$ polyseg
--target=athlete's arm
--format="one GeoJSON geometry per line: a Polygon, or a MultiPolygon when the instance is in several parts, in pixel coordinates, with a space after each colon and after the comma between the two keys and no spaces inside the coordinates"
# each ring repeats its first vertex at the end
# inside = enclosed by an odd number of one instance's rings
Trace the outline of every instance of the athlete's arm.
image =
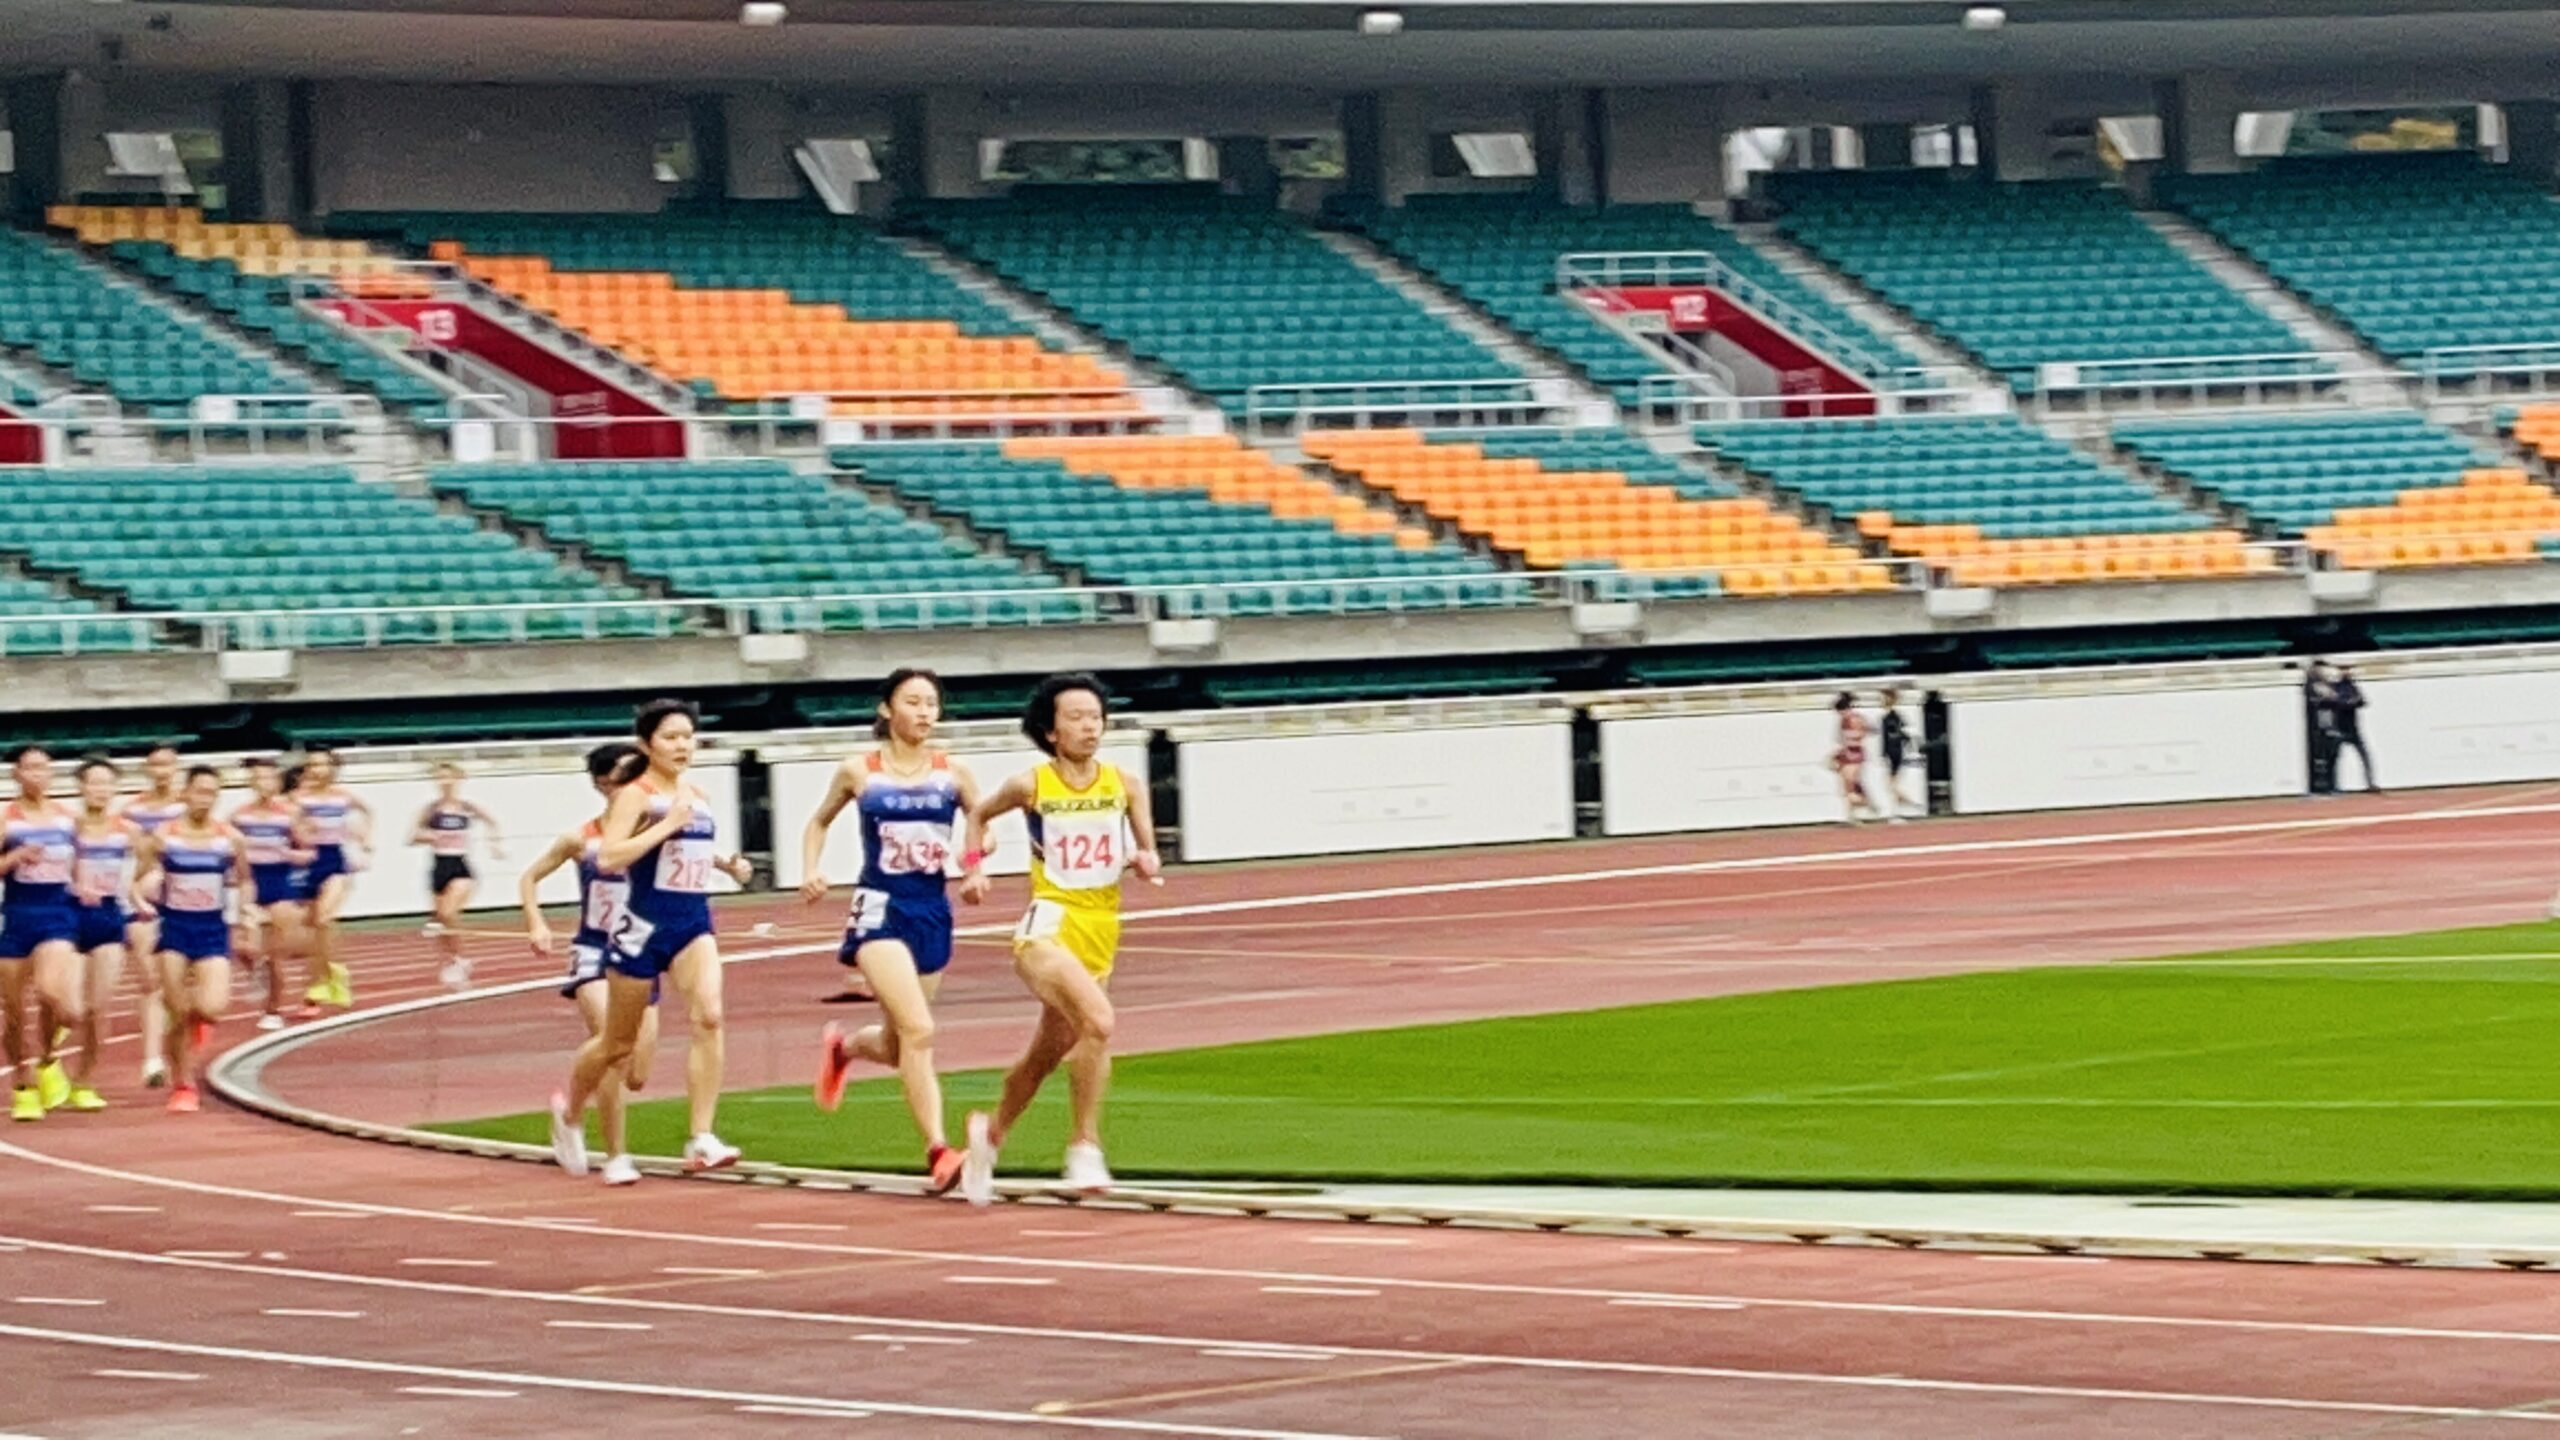
{"type": "Polygon", "coordinates": [[[1144,879],[1160,883],[1161,861],[1156,848],[1157,840],[1152,810],[1152,798],[1144,778],[1120,768],[1124,791],[1128,798],[1128,819],[1136,848],[1131,857],[1131,867],[1144,879]]]}
{"type": "Polygon", "coordinates": [[[980,798],[977,782],[972,771],[963,763],[953,759],[950,764],[964,817],[963,864],[959,896],[967,904],[980,904],[990,891],[990,882],[984,871],[986,852],[985,836],[976,814],[980,798]]]}
{"type": "Polygon", "coordinates": [[[157,913],[153,898],[159,888],[162,877],[159,840],[155,834],[144,834],[137,849],[137,862],[133,888],[136,918],[153,919],[157,913]]]}
{"type": "Polygon", "coordinates": [[[253,874],[248,857],[248,848],[245,836],[227,822],[222,822],[219,828],[229,841],[231,880],[241,899],[240,918],[248,923],[263,924],[266,918],[264,908],[256,902],[253,874]]]}
{"type": "Polygon", "coordinates": [[[991,821],[1009,812],[1025,808],[1033,799],[1034,785],[1032,771],[1005,780],[970,811],[971,832],[968,843],[975,845],[984,843],[984,831],[991,821]]]}
{"type": "Polygon", "coordinates": [[[490,854],[493,859],[502,860],[506,858],[505,848],[499,826],[492,814],[473,802],[466,800],[461,803],[466,812],[488,832],[490,854]]]}
{"type": "Polygon", "coordinates": [[[526,920],[528,937],[535,953],[547,957],[553,952],[553,937],[536,892],[541,882],[571,860],[583,846],[583,837],[575,833],[565,833],[558,837],[528,865],[518,880],[519,899],[526,920]]]}
{"type": "Polygon", "coordinates": [[[435,804],[431,802],[422,808],[413,824],[412,832],[409,842],[414,846],[426,846],[432,844],[432,831],[429,823],[436,810],[435,804]]]}
{"type": "Polygon", "coordinates": [[[665,816],[655,823],[644,827],[641,823],[649,799],[647,792],[632,784],[617,793],[608,809],[598,859],[600,866],[610,870],[625,870],[637,863],[653,849],[676,835],[689,820],[696,802],[689,793],[680,791],[673,799],[665,816]]]}
{"type": "Polygon", "coordinates": [[[801,897],[810,904],[823,900],[830,886],[823,869],[823,856],[828,830],[847,804],[857,799],[863,784],[863,770],[851,759],[841,763],[831,779],[827,793],[804,827],[802,839],[802,865],[804,878],[800,887],[801,897]]]}

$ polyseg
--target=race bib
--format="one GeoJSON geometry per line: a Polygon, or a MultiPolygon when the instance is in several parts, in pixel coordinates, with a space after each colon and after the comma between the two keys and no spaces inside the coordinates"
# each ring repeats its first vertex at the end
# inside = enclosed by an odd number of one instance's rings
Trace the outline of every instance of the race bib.
{"type": "Polygon", "coordinates": [[[1053,940],[1060,934],[1065,918],[1065,909],[1054,901],[1040,900],[1032,902],[1019,923],[1014,935],[1016,942],[1053,940]]]}
{"type": "Polygon", "coordinates": [[[654,934],[654,924],[642,919],[630,910],[624,908],[616,918],[614,927],[607,933],[616,952],[626,957],[638,957],[654,934]]]}
{"type": "Polygon", "coordinates": [[[1050,821],[1044,825],[1042,862],[1048,880],[1062,889],[1098,889],[1117,884],[1128,854],[1123,842],[1124,828],[1117,816],[1081,821],[1050,821]]]}
{"type": "Polygon", "coordinates": [[[923,821],[883,821],[878,828],[879,852],[877,859],[879,869],[886,874],[921,874],[942,875],[947,874],[951,850],[951,830],[946,824],[923,821]]]}
{"type": "Polygon", "coordinates": [[[81,903],[96,905],[114,899],[121,890],[125,868],[121,861],[83,860],[75,864],[72,883],[81,903]]]}
{"type": "Polygon", "coordinates": [[[659,851],[656,886],[659,890],[672,893],[706,894],[710,891],[713,868],[713,846],[709,840],[680,837],[666,841],[659,851]]]}
{"type": "Polygon", "coordinates": [[[72,849],[67,846],[44,846],[21,864],[17,872],[19,880],[31,885],[68,885],[72,878],[72,849]]]}
{"type": "Polygon", "coordinates": [[[222,909],[223,881],[219,874],[168,872],[165,881],[164,904],[169,910],[196,913],[214,913],[222,909]]]}
{"type": "Polygon", "coordinates": [[[629,887],[627,880],[599,880],[587,887],[581,927],[597,933],[611,935],[628,905],[629,887]]]}
{"type": "Polygon", "coordinates": [[[572,945],[569,952],[568,980],[583,981],[600,977],[604,970],[604,954],[600,947],[572,945]]]}
{"type": "Polygon", "coordinates": [[[878,931],[885,923],[890,897],[883,891],[858,887],[853,890],[847,924],[850,931],[860,934],[878,931]]]}

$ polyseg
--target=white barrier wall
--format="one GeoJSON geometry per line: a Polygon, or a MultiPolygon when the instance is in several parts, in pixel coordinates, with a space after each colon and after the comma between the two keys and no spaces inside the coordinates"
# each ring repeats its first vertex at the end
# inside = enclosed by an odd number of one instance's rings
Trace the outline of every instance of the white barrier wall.
{"type": "MultiPolygon", "coordinates": [[[[2393,789],[2560,778],[2560,671],[2514,671],[2359,681],[2367,699],[2360,725],[2382,781],[2393,789]]],[[[2366,781],[2355,758],[2341,758],[2341,779],[2350,785],[2366,781]]]]}
{"type": "Polygon", "coordinates": [[[1182,853],[1190,861],[1335,854],[1566,838],[1573,833],[1573,765],[1570,724],[1561,717],[1552,722],[1283,737],[1188,740],[1177,751],[1182,801],[1182,853]]]}
{"type": "MultiPolygon", "coordinates": [[[[1836,718],[1827,708],[1612,719],[1599,723],[1603,833],[1615,836],[1820,823],[1841,820],[1846,810],[1829,757],[1836,745],[1836,718]]],[[[1878,798],[1888,794],[1881,763],[1871,759],[1866,786],[1878,798]]]]}
{"type": "MultiPolygon", "coordinates": [[[[475,827],[472,863],[480,882],[471,907],[476,910],[513,907],[518,874],[555,837],[595,817],[603,808],[584,771],[582,750],[538,761],[512,761],[473,772],[461,793],[492,815],[505,860],[493,856],[489,831],[475,827]]],[[[345,913],[351,917],[427,913],[433,906],[428,887],[430,852],[408,843],[419,813],[436,794],[435,782],[423,773],[399,778],[367,778],[360,751],[342,752],[347,784],[372,810],[374,843],[368,864],[353,880],[345,913]]],[[[689,774],[715,806],[722,854],[735,852],[740,844],[737,756],[729,753],[704,755],[689,774]]],[[[554,874],[540,893],[547,903],[571,903],[575,898],[574,868],[554,874]]],[[[222,814],[248,799],[245,790],[226,792],[222,814]]],[[[722,892],[738,888],[727,877],[715,875],[713,885],[722,892]]]]}
{"type": "Polygon", "coordinates": [[[2306,787],[2307,749],[2302,693],[2294,684],[1957,700],[1951,718],[1954,803],[1959,814],[2095,807],[2299,794],[2306,787]]]}
{"type": "MultiPolygon", "coordinates": [[[[775,886],[790,890],[802,883],[801,839],[806,823],[822,801],[842,756],[774,761],[768,768],[775,886]]],[[[954,756],[966,764],[985,790],[1047,758],[1024,743],[998,749],[954,749],[954,756]]],[[[832,826],[821,859],[829,879],[839,886],[850,885],[864,864],[857,823],[849,809],[832,826]]],[[[1000,818],[990,834],[996,850],[986,866],[989,874],[1021,874],[1028,869],[1028,836],[1019,813],[1000,818]]],[[[1148,774],[1146,741],[1142,734],[1113,734],[1107,740],[1100,757],[1142,779],[1148,774]]]]}

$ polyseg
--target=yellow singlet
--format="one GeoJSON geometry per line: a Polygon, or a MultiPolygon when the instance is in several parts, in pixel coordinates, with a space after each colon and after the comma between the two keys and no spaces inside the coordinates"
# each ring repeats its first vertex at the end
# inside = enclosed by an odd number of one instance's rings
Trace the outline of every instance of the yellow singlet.
{"type": "Polygon", "coordinates": [[[1095,781],[1084,790],[1070,788],[1051,762],[1034,770],[1034,796],[1026,812],[1033,846],[1030,873],[1032,903],[1015,934],[1016,951],[1041,939],[1058,943],[1098,978],[1108,977],[1113,967],[1120,926],[1121,876],[1135,843],[1128,823],[1129,797],[1118,767],[1099,762],[1095,781]]]}

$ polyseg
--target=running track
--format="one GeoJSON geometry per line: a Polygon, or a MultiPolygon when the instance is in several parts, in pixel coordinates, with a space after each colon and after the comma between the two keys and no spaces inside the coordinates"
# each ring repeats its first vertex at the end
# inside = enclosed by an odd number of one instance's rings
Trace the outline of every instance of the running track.
{"type": "MultiPolygon", "coordinates": [[[[542,1169],[339,1140],[222,1110],[171,1121],[128,1089],[117,1112],[11,1128],[0,1147],[0,1433],[38,1436],[724,1434],[992,1435],[1057,1429],[1224,1435],[2560,1436],[2560,1287],[2533,1275],[1913,1253],[1246,1220],[1007,1204],[987,1212],[880,1196],[656,1180],[613,1193],[542,1169]]],[[[2532,918],[2551,894],[2560,788],[1656,841],[1184,872],[1143,903],[1211,910],[1133,922],[1121,998],[1127,1044],[1145,1047],[1787,985],[2532,918]],[[1385,891],[1309,905],[1289,896],[1385,891]]],[[[273,1065],[269,1082],[297,1102],[400,1121],[530,1106],[555,1079],[571,1026],[555,1000],[509,995],[346,1032],[273,1065]]],[[[733,1083],[800,1079],[832,962],[781,957],[732,972],[733,1083]]],[[[986,949],[973,949],[946,994],[946,1063],[1000,1059],[1028,1018],[986,949]]],[[[357,955],[367,1003],[432,993],[432,964],[415,938],[381,935],[357,955]]],[[[489,941],[484,981],[535,973],[489,941]]],[[[738,913],[803,926],[808,912],[762,901],[738,913]]]]}

